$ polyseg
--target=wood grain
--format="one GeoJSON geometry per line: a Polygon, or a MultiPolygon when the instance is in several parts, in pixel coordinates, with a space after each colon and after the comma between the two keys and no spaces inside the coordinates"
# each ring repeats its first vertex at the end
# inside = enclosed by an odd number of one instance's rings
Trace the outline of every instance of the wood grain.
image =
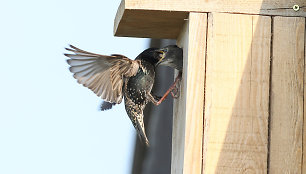
{"type": "Polygon", "coordinates": [[[203,172],[208,174],[215,173],[267,173],[268,135],[269,85],[269,79],[271,28],[271,17],[260,16],[214,13],[210,13],[208,20],[208,31],[206,73],[204,129],[203,172]]]}
{"type": "Polygon", "coordinates": [[[118,9],[116,17],[114,23],[114,35],[117,36],[141,37],[159,38],[163,38],[176,39],[178,36],[182,28],[184,23],[188,16],[188,13],[184,12],[155,11],[147,10],[130,10],[124,8],[124,1],[122,1],[118,9]]]}
{"type": "Polygon", "coordinates": [[[208,12],[238,13],[251,14],[275,15],[292,16],[301,16],[306,17],[306,0],[251,0],[253,1],[247,0],[187,0],[133,0],[125,0],[126,9],[149,10],[175,11],[208,12]],[[303,8],[296,12],[292,7],[296,4],[303,8]]]}
{"type": "Polygon", "coordinates": [[[184,48],[184,64],[180,92],[180,98],[174,102],[173,134],[172,161],[172,174],[200,174],[202,165],[202,149],[203,127],[204,81],[205,75],[205,55],[207,20],[207,15],[204,13],[190,13],[188,23],[187,21],[178,40],[178,45],[184,48]]]}
{"type": "Polygon", "coordinates": [[[240,0],[169,0],[122,0],[122,1],[118,9],[114,24],[114,35],[119,36],[139,37],[164,38],[177,39],[185,19],[187,18],[189,12],[213,12],[254,14],[271,15],[294,16],[301,16],[306,17],[306,0],[252,0],[250,1],[240,0]],[[296,4],[300,6],[300,10],[296,12],[291,8],[296,4]]]}
{"type": "Polygon", "coordinates": [[[302,163],[303,112],[303,89],[304,67],[304,52],[305,18],[273,17],[273,49],[271,83],[271,112],[270,163],[269,171],[273,174],[284,173],[301,173],[302,163]]]}
{"type": "MultiPolygon", "coordinates": [[[[304,84],[303,88],[304,92],[304,101],[303,99],[304,105],[304,109],[303,114],[304,118],[303,129],[303,160],[302,173],[305,174],[306,174],[306,111],[305,113],[306,109],[306,88],[305,90],[306,84],[306,64],[305,66],[306,58],[306,28],[305,26],[304,37],[304,47],[305,45],[304,53],[304,84]]],[[[306,17],[305,19],[305,24],[306,22],[306,17]]]]}

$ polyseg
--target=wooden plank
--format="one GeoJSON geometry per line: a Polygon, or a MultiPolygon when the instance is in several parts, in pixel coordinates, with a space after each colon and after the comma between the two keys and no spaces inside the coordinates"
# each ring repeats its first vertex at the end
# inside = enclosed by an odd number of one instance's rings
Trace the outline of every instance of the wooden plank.
{"type": "Polygon", "coordinates": [[[306,17],[306,0],[204,0],[166,0],[125,0],[126,9],[149,10],[175,11],[210,12],[238,13],[249,14],[274,15],[289,16],[301,16],[306,17]],[[292,6],[296,4],[301,7],[299,11],[294,11],[292,6]]]}
{"type": "Polygon", "coordinates": [[[183,173],[188,174],[200,174],[202,165],[202,149],[203,127],[204,80],[205,74],[205,51],[206,39],[207,17],[206,13],[190,13],[189,19],[186,23],[180,37],[178,39],[178,45],[184,48],[184,58],[183,77],[181,82],[180,97],[179,99],[174,101],[173,135],[172,142],[172,163],[171,174],[179,174],[183,173]]]}
{"type": "Polygon", "coordinates": [[[301,16],[306,17],[306,0],[256,0],[249,1],[241,0],[166,0],[122,0],[122,1],[118,9],[114,24],[114,35],[119,36],[141,37],[162,38],[168,38],[175,39],[177,38],[185,19],[187,18],[189,12],[212,12],[237,13],[271,15],[296,16],[301,16]],[[296,12],[292,8],[296,3],[301,8],[296,12]]]}
{"type": "Polygon", "coordinates": [[[305,23],[305,18],[273,17],[273,46],[271,86],[271,121],[270,125],[271,129],[270,136],[270,166],[269,170],[271,174],[288,173],[301,173],[302,157],[303,118],[303,89],[304,67],[304,45],[305,23]]]}
{"type": "MultiPolygon", "coordinates": [[[[303,129],[303,158],[302,173],[305,174],[306,174],[306,111],[305,113],[306,109],[306,101],[305,103],[306,97],[306,88],[305,90],[306,84],[306,64],[305,66],[306,58],[306,29],[305,27],[304,38],[304,47],[305,45],[304,54],[304,84],[303,88],[304,92],[304,101],[303,99],[304,105],[304,109],[303,114],[304,118],[303,129]]],[[[305,20],[306,22],[306,17],[305,20]]]]}
{"type": "Polygon", "coordinates": [[[203,167],[203,172],[208,174],[215,173],[267,173],[268,135],[269,85],[269,80],[271,28],[271,18],[266,16],[258,16],[234,14],[210,13],[208,19],[208,33],[207,50],[206,73],[205,101],[203,167]]]}
{"type": "Polygon", "coordinates": [[[120,5],[118,9],[114,24],[114,35],[119,36],[139,37],[162,38],[176,39],[178,36],[182,28],[185,21],[183,20],[188,18],[188,13],[184,12],[155,11],[147,10],[135,10],[125,9],[125,4],[123,0],[120,5]]]}

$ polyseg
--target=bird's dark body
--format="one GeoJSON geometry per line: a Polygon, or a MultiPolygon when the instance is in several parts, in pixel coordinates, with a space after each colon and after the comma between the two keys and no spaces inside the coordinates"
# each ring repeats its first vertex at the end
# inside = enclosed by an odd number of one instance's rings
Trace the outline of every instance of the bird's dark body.
{"type": "Polygon", "coordinates": [[[147,96],[150,94],[154,83],[155,71],[155,66],[151,63],[147,61],[143,60],[140,60],[140,67],[136,75],[125,80],[125,82],[123,91],[124,95],[125,107],[127,113],[132,122],[134,127],[138,130],[143,138],[142,141],[143,139],[147,145],[148,141],[143,128],[144,128],[143,117],[143,111],[146,105],[149,101],[147,96]]]}
{"type": "Polygon", "coordinates": [[[134,103],[141,104],[146,104],[147,102],[146,97],[149,92],[150,94],[154,81],[155,73],[154,66],[149,63],[145,62],[146,61],[141,61],[141,65],[144,67],[139,69],[136,75],[128,79],[126,89],[123,91],[126,91],[127,95],[124,95],[127,97],[131,99],[134,103]]]}
{"type": "Polygon", "coordinates": [[[141,54],[139,54],[135,60],[131,60],[124,56],[116,54],[108,56],[87,52],[71,45],[70,48],[65,49],[72,52],[75,54],[65,54],[68,58],[67,63],[71,66],[69,69],[74,75],[78,82],[84,86],[87,87],[104,100],[101,106],[101,110],[106,110],[111,109],[113,105],[121,103],[123,97],[124,99],[126,112],[131,120],[133,125],[136,129],[141,140],[147,145],[150,145],[146,135],[143,120],[143,111],[147,103],[151,102],[157,105],[159,103],[151,92],[154,83],[155,73],[155,68],[158,64],[169,66],[177,69],[181,71],[182,69],[182,49],[174,45],[168,46],[162,49],[152,48],[145,49],[141,54]]]}

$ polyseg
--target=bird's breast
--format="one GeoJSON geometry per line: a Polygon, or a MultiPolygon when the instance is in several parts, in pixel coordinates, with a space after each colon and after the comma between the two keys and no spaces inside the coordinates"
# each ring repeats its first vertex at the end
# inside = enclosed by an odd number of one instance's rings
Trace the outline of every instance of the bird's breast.
{"type": "Polygon", "coordinates": [[[144,67],[146,68],[140,68],[135,76],[131,77],[127,80],[127,84],[125,86],[126,89],[124,89],[125,93],[124,96],[132,100],[135,104],[142,105],[146,104],[147,102],[147,95],[151,92],[154,82],[155,73],[154,68],[152,69],[148,68],[144,67]]]}

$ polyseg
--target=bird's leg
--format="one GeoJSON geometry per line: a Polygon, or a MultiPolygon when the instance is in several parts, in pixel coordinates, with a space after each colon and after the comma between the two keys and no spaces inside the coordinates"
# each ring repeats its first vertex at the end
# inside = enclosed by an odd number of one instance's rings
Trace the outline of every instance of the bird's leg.
{"type": "Polygon", "coordinates": [[[173,97],[174,98],[178,98],[179,96],[179,90],[177,86],[171,91],[172,98],[173,97]]]}
{"type": "Polygon", "coordinates": [[[182,73],[183,72],[179,72],[179,73],[174,82],[166,92],[162,98],[161,100],[163,100],[169,95],[169,91],[170,92],[173,98],[178,98],[179,96],[179,87],[178,89],[177,85],[181,79],[182,73]]]}
{"type": "Polygon", "coordinates": [[[158,101],[163,97],[159,96],[152,94],[152,95],[156,101],[158,101]]]}
{"type": "Polygon", "coordinates": [[[151,101],[154,105],[158,105],[161,103],[158,103],[161,98],[162,97],[158,97],[154,95],[153,97],[153,94],[149,93],[148,96],[149,101],[151,101]]]}
{"type": "MultiPolygon", "coordinates": [[[[177,86],[178,82],[179,81],[173,83],[173,86],[174,84],[172,91],[171,89],[171,94],[173,98],[178,98],[180,93],[179,92],[179,88],[178,84],[177,86]]],[[[176,77],[179,78],[180,81],[181,75],[181,71],[180,74],[176,77]]]]}
{"type": "Polygon", "coordinates": [[[149,99],[154,105],[158,105],[162,103],[169,94],[171,91],[171,95],[175,98],[177,98],[178,89],[177,86],[176,86],[179,81],[180,81],[182,74],[180,71],[174,82],[166,92],[163,96],[163,98],[162,96],[158,102],[156,99],[151,95],[153,94],[149,94],[149,99]],[[173,90],[177,91],[173,93],[173,90]]]}

